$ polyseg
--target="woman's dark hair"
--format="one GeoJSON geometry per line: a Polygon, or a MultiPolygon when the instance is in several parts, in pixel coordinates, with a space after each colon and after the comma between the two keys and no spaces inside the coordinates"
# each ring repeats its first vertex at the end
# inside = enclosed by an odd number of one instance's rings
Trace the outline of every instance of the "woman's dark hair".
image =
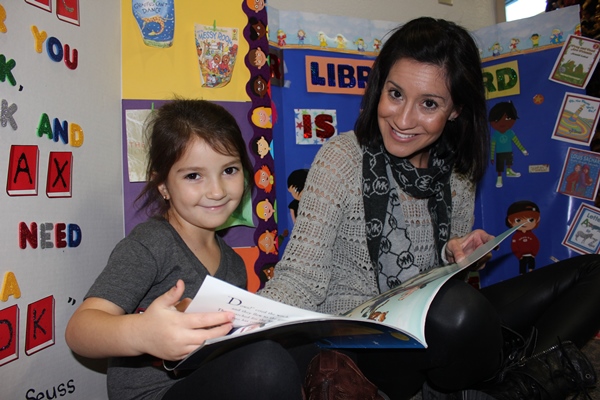
{"type": "Polygon", "coordinates": [[[467,174],[475,183],[482,178],[487,165],[489,136],[484,85],[478,48],[468,31],[453,22],[427,17],[423,17],[411,21],[395,29],[386,41],[371,70],[366,91],[362,100],[361,111],[355,125],[355,131],[360,144],[364,146],[381,145],[382,139],[378,124],[377,110],[382,91],[390,70],[400,59],[408,59],[441,67],[445,71],[449,90],[455,108],[461,112],[455,121],[446,123],[440,140],[444,140],[456,155],[455,170],[460,173],[467,174]]]}
{"type": "Polygon", "coordinates": [[[169,202],[164,200],[158,189],[159,185],[165,182],[171,168],[181,157],[192,139],[198,138],[204,141],[215,151],[224,155],[239,157],[241,161],[247,187],[251,184],[252,167],[241,131],[235,119],[224,107],[208,101],[188,99],[176,99],[165,104],[158,109],[152,112],[145,126],[145,131],[148,148],[147,183],[135,202],[141,204],[139,209],[145,209],[148,215],[164,215],[168,210],[170,206],[169,202]]]}

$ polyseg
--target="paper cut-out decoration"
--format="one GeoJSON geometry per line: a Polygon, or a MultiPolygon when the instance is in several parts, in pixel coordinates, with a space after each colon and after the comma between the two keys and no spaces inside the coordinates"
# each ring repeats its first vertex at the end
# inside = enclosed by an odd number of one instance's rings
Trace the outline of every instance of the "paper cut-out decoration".
{"type": "Polygon", "coordinates": [[[256,47],[258,48],[252,49],[248,52],[248,60],[250,64],[251,65],[259,69],[260,69],[265,65],[267,61],[267,57],[265,53],[262,49],[261,47],[256,47]]]}
{"type": "Polygon", "coordinates": [[[600,253],[600,209],[592,207],[585,203],[581,203],[577,212],[572,222],[568,225],[569,229],[564,238],[562,244],[567,247],[581,254],[594,254],[600,253]]]}
{"type": "Polygon", "coordinates": [[[173,42],[175,25],[174,0],[162,0],[158,3],[153,0],[132,0],[132,8],[133,14],[139,26],[143,41],[148,46],[162,48],[167,48],[172,46],[173,42]]]}
{"type": "Polygon", "coordinates": [[[46,191],[46,195],[50,198],[59,198],[72,197],[72,184],[73,156],[71,152],[50,152],[49,155],[48,169],[46,191]]]}
{"type": "Polygon", "coordinates": [[[337,115],[335,109],[328,110],[316,109],[294,109],[296,137],[296,144],[306,145],[317,144],[324,144],[330,138],[338,133],[337,126],[337,115]]]}
{"type": "Polygon", "coordinates": [[[14,103],[9,106],[7,101],[3,98],[1,102],[0,115],[0,126],[5,127],[9,124],[15,132],[18,128],[16,121],[13,116],[16,112],[18,110],[18,106],[14,103]]]}
{"type": "Polygon", "coordinates": [[[251,116],[251,120],[254,125],[259,128],[268,129],[272,128],[272,111],[270,107],[265,107],[261,106],[255,108],[252,112],[251,116]]]}
{"type": "Polygon", "coordinates": [[[265,138],[264,136],[261,136],[253,140],[252,144],[252,148],[254,152],[255,153],[262,159],[267,155],[271,153],[272,151],[270,144],[265,138]]]}
{"type": "Polygon", "coordinates": [[[57,7],[56,14],[58,19],[62,21],[67,22],[79,26],[80,24],[79,4],[79,0],[57,0],[57,7]]]}
{"type": "Polygon", "coordinates": [[[257,40],[262,39],[266,34],[267,28],[266,30],[266,25],[261,21],[255,17],[250,17],[249,19],[250,33],[250,39],[254,41],[257,40]]]}
{"type": "Polygon", "coordinates": [[[267,165],[262,165],[255,173],[254,179],[256,185],[258,189],[262,189],[266,193],[270,193],[274,184],[274,177],[271,171],[267,165]]]}
{"type": "Polygon", "coordinates": [[[589,146],[594,135],[598,121],[600,105],[600,99],[594,97],[573,93],[566,92],[564,96],[562,105],[556,121],[552,137],[554,139],[581,145],[589,146]]]}
{"type": "Polygon", "coordinates": [[[27,314],[27,323],[25,351],[26,355],[31,355],[52,345],[55,343],[55,321],[54,296],[49,296],[28,305],[27,314]]]}
{"type": "Polygon", "coordinates": [[[265,229],[265,232],[260,235],[257,243],[260,250],[266,254],[273,254],[278,255],[278,250],[279,244],[277,238],[277,230],[270,231],[265,229]]]}
{"type": "Polygon", "coordinates": [[[252,203],[251,194],[249,190],[244,194],[243,199],[236,209],[230,216],[224,224],[220,226],[217,230],[221,230],[229,228],[235,226],[241,226],[254,227],[252,216],[252,203]]]}
{"type": "Polygon", "coordinates": [[[52,10],[52,0],[25,0],[26,3],[30,4],[46,11],[51,12],[52,10]]]}
{"type": "Polygon", "coordinates": [[[585,37],[569,35],[554,66],[549,79],[558,83],[578,88],[584,88],[588,83],[599,60],[600,52],[600,41],[585,37]]]}
{"type": "Polygon", "coordinates": [[[19,310],[16,304],[7,308],[0,310],[0,336],[1,340],[0,345],[0,366],[1,366],[17,359],[18,359],[19,326],[19,310]]]}
{"type": "Polygon", "coordinates": [[[557,192],[570,196],[592,201],[594,200],[600,183],[599,179],[600,173],[600,153],[578,149],[569,147],[557,189],[557,192]]]}
{"type": "Polygon", "coordinates": [[[238,50],[239,34],[239,28],[230,28],[195,24],[195,40],[200,72],[200,79],[203,87],[212,88],[218,88],[227,85],[231,80],[236,62],[238,50]]]}
{"type": "Polygon", "coordinates": [[[263,0],[246,0],[246,4],[249,9],[252,10],[257,13],[263,10],[265,6],[265,1],[263,0]]]}
{"type": "Polygon", "coordinates": [[[38,146],[34,145],[12,145],[10,150],[7,183],[7,192],[9,196],[37,195],[38,189],[38,171],[39,153],[38,146]]]}
{"type": "Polygon", "coordinates": [[[274,214],[275,210],[274,207],[269,200],[270,199],[265,199],[263,200],[258,202],[256,206],[256,213],[258,217],[259,218],[264,221],[268,221],[274,214]]]}

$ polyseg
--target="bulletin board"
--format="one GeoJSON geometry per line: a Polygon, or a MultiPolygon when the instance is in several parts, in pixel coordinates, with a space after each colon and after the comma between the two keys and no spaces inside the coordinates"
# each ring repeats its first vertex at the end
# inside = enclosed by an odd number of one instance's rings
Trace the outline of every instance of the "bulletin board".
{"type": "MultiPolygon", "coordinates": [[[[578,5],[518,21],[500,24],[474,32],[482,53],[484,74],[487,90],[489,119],[492,119],[493,109],[505,109],[510,103],[517,113],[512,130],[518,139],[519,145],[514,141],[509,142],[512,174],[504,167],[498,167],[500,141],[505,135],[494,136],[494,123],[490,121],[492,133],[491,139],[497,151],[493,147],[486,174],[478,189],[475,226],[493,234],[507,230],[507,219],[515,210],[527,208],[534,211],[533,216],[539,219],[538,227],[527,231],[527,236],[513,235],[512,242],[504,242],[480,275],[478,284],[486,286],[575,255],[598,252],[598,247],[592,244],[594,236],[571,238],[571,245],[564,242],[584,205],[593,208],[599,173],[598,156],[590,150],[589,144],[594,134],[597,121],[599,99],[587,98],[583,86],[576,87],[551,79],[562,51],[576,44],[566,45],[570,35],[580,34],[578,5]],[[591,181],[578,193],[566,190],[566,178],[577,163],[590,167],[591,181]],[[523,272],[519,261],[524,254],[531,254],[531,265],[523,265],[523,272]]],[[[585,234],[595,231],[590,227],[577,230],[585,234]]]]}
{"type": "Polygon", "coordinates": [[[123,234],[120,143],[120,10],[118,2],[27,0],[1,0],[0,5],[0,93],[2,111],[0,121],[0,157],[4,173],[0,174],[2,235],[0,274],[0,399],[51,398],[106,399],[104,364],[78,358],[67,347],[64,338],[66,323],[105,264],[109,253],[123,234]]]}

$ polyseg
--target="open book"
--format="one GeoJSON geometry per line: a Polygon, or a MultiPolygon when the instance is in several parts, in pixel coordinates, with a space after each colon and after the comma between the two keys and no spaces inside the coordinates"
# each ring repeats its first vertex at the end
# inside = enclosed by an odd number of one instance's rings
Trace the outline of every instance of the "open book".
{"type": "Polygon", "coordinates": [[[427,347],[424,330],[427,311],[432,301],[442,285],[455,274],[473,264],[495,248],[520,226],[515,226],[478,248],[461,262],[435,268],[404,282],[399,286],[377,296],[342,315],[332,315],[309,311],[277,302],[239,288],[210,276],[206,278],[195,297],[189,305],[185,312],[202,312],[231,311],[235,313],[234,328],[228,335],[209,340],[181,361],[165,361],[164,365],[167,370],[196,368],[202,363],[238,346],[260,340],[274,340],[285,346],[314,342],[324,348],[423,348],[427,347]]]}

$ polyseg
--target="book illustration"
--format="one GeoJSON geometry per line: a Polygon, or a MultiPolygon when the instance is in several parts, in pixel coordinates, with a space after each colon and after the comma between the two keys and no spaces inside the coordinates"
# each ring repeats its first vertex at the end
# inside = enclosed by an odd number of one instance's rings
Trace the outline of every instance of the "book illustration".
{"type": "Polygon", "coordinates": [[[324,348],[422,348],[427,347],[424,330],[427,311],[440,287],[455,274],[480,260],[521,226],[517,225],[478,248],[461,262],[435,268],[406,281],[399,286],[375,297],[343,315],[332,315],[306,310],[281,303],[244,290],[212,277],[207,277],[185,312],[205,312],[230,311],[235,313],[232,332],[225,336],[209,340],[181,361],[163,361],[167,370],[194,368],[226,351],[250,341],[267,339],[277,341],[283,345],[313,342],[324,348]]]}
{"type": "Polygon", "coordinates": [[[39,150],[37,145],[11,145],[9,158],[9,162],[6,191],[9,196],[18,196],[37,195],[38,191],[39,150]]]}
{"type": "Polygon", "coordinates": [[[600,153],[573,148],[569,147],[557,189],[557,192],[570,196],[593,201],[598,190],[600,169],[600,153]]]}
{"type": "Polygon", "coordinates": [[[172,46],[174,37],[175,21],[174,0],[162,0],[160,3],[153,0],[132,0],[132,11],[140,30],[144,44],[151,47],[162,48],[168,48],[172,46]]]}
{"type": "Polygon", "coordinates": [[[239,32],[239,28],[226,28],[214,26],[208,26],[195,24],[195,38],[196,48],[200,71],[201,86],[211,88],[217,88],[225,86],[230,82],[236,61],[238,50],[239,32]]]}
{"type": "Polygon", "coordinates": [[[582,203],[579,208],[563,240],[562,244],[567,247],[581,254],[596,254],[600,253],[600,209],[582,203]]]}
{"type": "Polygon", "coordinates": [[[589,38],[573,35],[569,35],[554,66],[549,79],[558,83],[579,88],[585,88],[590,79],[599,59],[600,41],[589,38]]]}
{"type": "Polygon", "coordinates": [[[560,113],[558,115],[552,137],[554,139],[581,145],[589,146],[595,131],[598,121],[600,101],[598,98],[574,93],[565,93],[560,113]]]}

